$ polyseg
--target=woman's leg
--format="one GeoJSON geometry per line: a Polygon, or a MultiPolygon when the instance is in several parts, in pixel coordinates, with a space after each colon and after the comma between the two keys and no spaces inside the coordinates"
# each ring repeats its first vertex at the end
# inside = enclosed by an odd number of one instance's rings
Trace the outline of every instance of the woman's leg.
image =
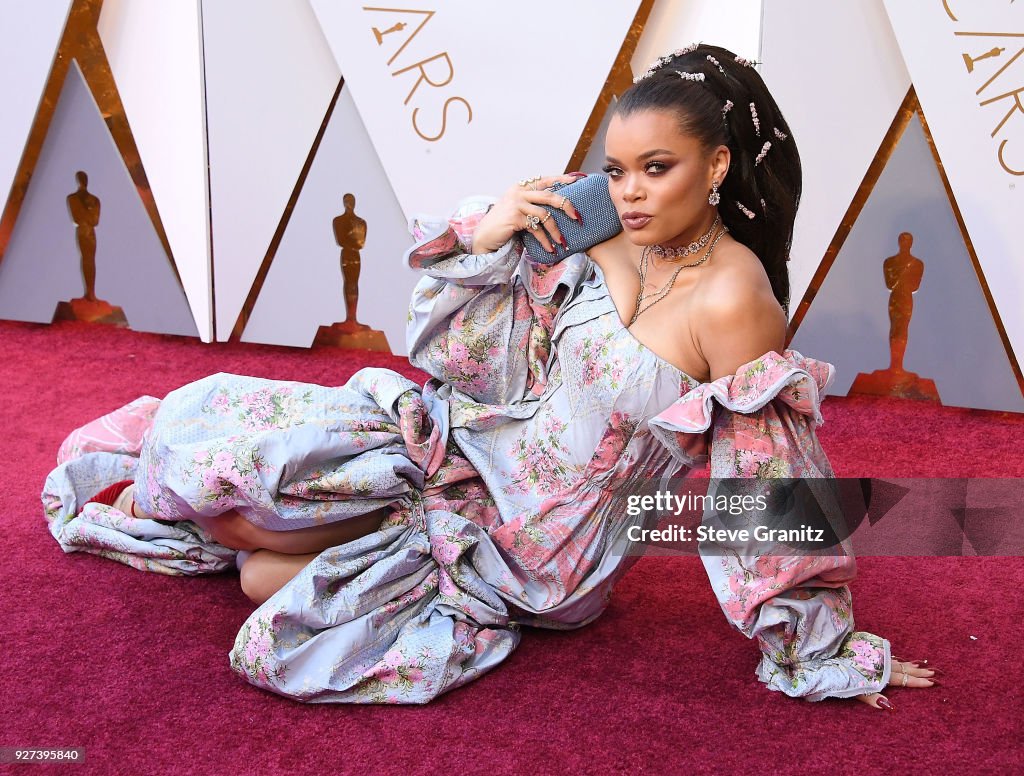
{"type": "Polygon", "coordinates": [[[252,552],[240,566],[240,584],[245,595],[258,605],[267,600],[324,550],[357,539],[378,529],[389,510],[383,508],[360,516],[326,525],[288,531],[271,531],[253,526],[239,516],[249,527],[246,531],[246,541],[254,543],[252,552]],[[266,548],[272,544],[277,548],[288,547],[284,550],[266,548]],[[306,548],[302,552],[295,548],[306,548]]]}
{"type": "MultiPolygon", "coordinates": [[[[273,531],[251,525],[238,514],[238,518],[250,526],[245,531],[247,540],[253,545],[253,549],[270,550],[279,553],[293,554],[316,553],[348,542],[374,532],[391,511],[385,507],[359,516],[328,524],[283,531],[273,531]]],[[[218,521],[224,516],[218,516],[214,522],[218,521]]]]}
{"type": "MultiPolygon", "coordinates": [[[[232,549],[252,551],[263,549],[289,554],[317,553],[331,547],[346,543],[377,530],[390,511],[387,506],[359,516],[328,524],[281,531],[274,531],[253,525],[235,510],[199,521],[202,527],[209,532],[217,543],[232,549]]],[[[130,486],[121,495],[115,505],[124,512],[139,517],[148,517],[135,506],[133,496],[134,486],[130,486]]]]}
{"type": "Polygon", "coordinates": [[[263,549],[254,551],[241,567],[240,574],[241,588],[247,597],[257,605],[261,605],[296,575],[320,553],[300,554],[302,555],[280,553],[263,549]]]}

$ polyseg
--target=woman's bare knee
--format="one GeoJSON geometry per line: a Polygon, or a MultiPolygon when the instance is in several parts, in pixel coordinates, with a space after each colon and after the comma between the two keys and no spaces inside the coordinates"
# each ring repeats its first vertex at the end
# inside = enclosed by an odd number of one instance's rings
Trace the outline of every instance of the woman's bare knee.
{"type": "Polygon", "coordinates": [[[201,524],[211,535],[215,542],[231,549],[253,551],[261,548],[255,537],[257,527],[248,522],[241,514],[233,509],[220,515],[210,518],[205,518],[201,524]]]}
{"type": "Polygon", "coordinates": [[[285,554],[263,549],[257,549],[244,562],[240,571],[240,582],[243,593],[255,604],[261,605],[292,579],[320,553],[314,553],[301,555],[285,554]]]}

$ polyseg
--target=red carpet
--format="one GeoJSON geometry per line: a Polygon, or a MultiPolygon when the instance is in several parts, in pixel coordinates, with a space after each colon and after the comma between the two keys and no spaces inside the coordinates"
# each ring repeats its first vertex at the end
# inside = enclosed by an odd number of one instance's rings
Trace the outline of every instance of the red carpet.
{"type": "MultiPolygon", "coordinates": [[[[305,706],[251,687],[230,673],[226,654],[250,609],[234,573],[202,578],[172,578],[142,573],[99,557],[64,554],[46,530],[38,495],[61,441],[71,429],[145,393],[160,396],[189,380],[222,371],[340,385],[362,365],[388,366],[420,382],[426,378],[401,359],[375,354],[228,344],[204,345],[196,341],[71,323],[52,326],[0,322],[3,413],[0,506],[7,552],[0,574],[4,614],[1,746],[87,747],[87,762],[71,773],[436,773],[448,770],[472,773],[842,773],[1019,772],[1022,759],[1021,624],[1024,619],[1024,558],[863,558],[853,587],[858,626],[889,638],[898,657],[926,658],[946,671],[942,688],[888,691],[896,713],[882,712],[853,701],[802,702],[765,690],[753,676],[758,648],[727,626],[697,558],[643,558],[621,583],[605,616],[576,632],[527,631],[518,652],[491,674],[424,707],[305,706]]],[[[873,399],[828,398],[821,438],[840,475],[1024,477],[1024,417],[873,399]]]]}

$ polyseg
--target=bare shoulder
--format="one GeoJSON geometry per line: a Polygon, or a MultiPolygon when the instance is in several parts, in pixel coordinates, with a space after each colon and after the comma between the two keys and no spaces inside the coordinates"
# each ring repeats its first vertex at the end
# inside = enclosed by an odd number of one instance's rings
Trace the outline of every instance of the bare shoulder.
{"type": "Polygon", "coordinates": [[[757,256],[742,244],[732,241],[721,254],[715,253],[715,263],[707,267],[694,298],[694,305],[703,315],[726,319],[722,323],[730,323],[735,316],[757,315],[784,321],[784,312],[775,298],[771,285],[763,266],[757,256]]]}
{"type": "Polygon", "coordinates": [[[786,314],[776,299],[764,268],[757,256],[740,243],[730,240],[721,252],[715,252],[713,265],[708,266],[694,295],[695,333],[698,346],[709,367],[712,379],[735,373],[738,367],[771,351],[783,352],[787,323],[786,314]]]}

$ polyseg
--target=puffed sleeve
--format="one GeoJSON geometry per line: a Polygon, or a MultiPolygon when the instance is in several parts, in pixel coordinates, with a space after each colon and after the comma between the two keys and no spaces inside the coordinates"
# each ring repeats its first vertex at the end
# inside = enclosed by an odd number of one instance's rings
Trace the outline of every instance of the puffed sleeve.
{"type": "Polygon", "coordinates": [[[582,280],[586,262],[581,253],[551,265],[533,260],[515,236],[493,253],[472,254],[472,234],[491,200],[475,198],[463,201],[449,219],[415,218],[410,227],[416,242],[405,255],[406,266],[424,274],[413,291],[407,322],[407,344],[410,362],[475,403],[506,404],[542,394],[547,382],[554,317],[582,280]]]}
{"type": "MultiPolygon", "coordinates": [[[[879,692],[888,684],[891,662],[888,640],[855,628],[849,583],[856,577],[856,563],[847,538],[827,550],[796,555],[764,554],[765,542],[701,542],[698,549],[719,603],[731,625],[759,644],[763,655],[755,674],[771,689],[811,701],[879,692]]],[[[709,495],[715,495],[725,483],[743,477],[765,481],[774,478],[797,478],[827,502],[833,470],[818,441],[814,428],[824,423],[820,411],[821,395],[834,378],[834,366],[786,349],[781,355],[773,351],[740,367],[736,373],[697,386],[649,422],[652,432],[686,467],[706,464],[710,442],[711,477],[709,495]]],[[[704,511],[705,526],[715,518],[711,509],[704,511]]]]}

